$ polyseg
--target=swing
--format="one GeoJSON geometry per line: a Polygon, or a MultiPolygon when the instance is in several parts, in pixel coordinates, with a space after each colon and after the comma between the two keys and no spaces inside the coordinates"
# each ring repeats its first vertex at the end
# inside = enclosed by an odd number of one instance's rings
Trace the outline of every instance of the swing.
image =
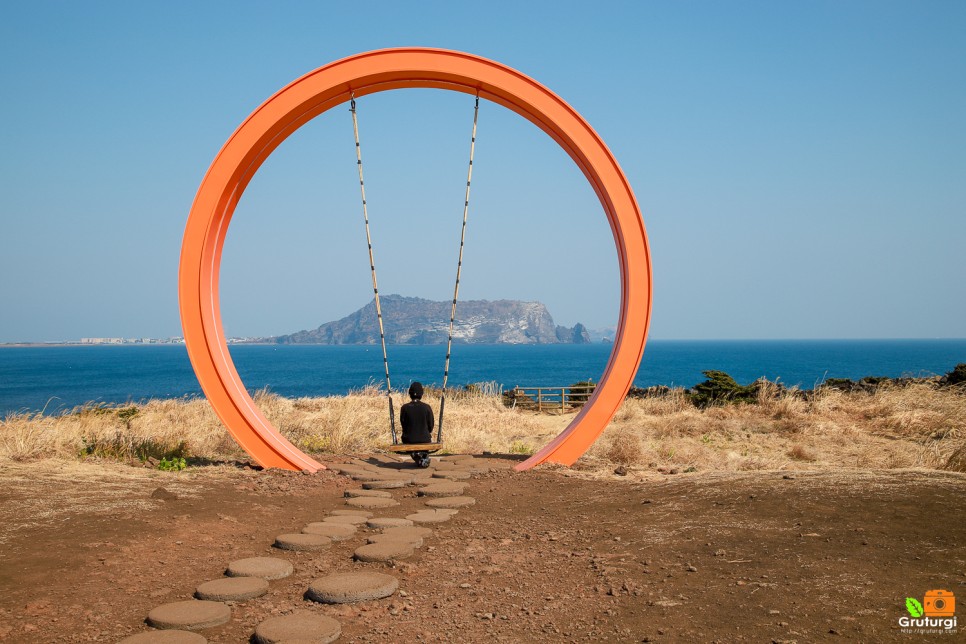
{"type": "MultiPolygon", "coordinates": [[[[392,445],[388,448],[390,452],[409,454],[420,452],[433,453],[443,448],[443,424],[448,376],[462,263],[469,203],[479,105],[479,96],[477,95],[475,102],[463,215],[460,244],[448,336],[436,439],[432,443],[409,444],[401,443],[397,436],[388,359],[370,231],[364,182],[356,104],[354,96],[350,98],[350,110],[352,117],[363,214],[364,218],[375,304],[384,364],[392,445]]],[[[422,466],[429,465],[426,458],[422,466]]]]}

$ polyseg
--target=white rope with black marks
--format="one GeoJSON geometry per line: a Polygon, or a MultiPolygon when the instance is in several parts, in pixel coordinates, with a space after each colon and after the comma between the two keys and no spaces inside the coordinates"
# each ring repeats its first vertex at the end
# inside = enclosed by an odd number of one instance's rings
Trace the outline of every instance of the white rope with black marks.
{"type": "Polygon", "coordinates": [[[479,108],[479,97],[477,94],[475,102],[467,178],[465,192],[463,215],[458,260],[447,343],[447,346],[443,379],[436,442],[441,444],[442,440],[443,423],[447,385],[451,355],[452,342],[457,305],[468,215],[475,146],[479,108]]]}
{"type": "Polygon", "coordinates": [[[363,212],[373,288],[375,306],[379,329],[385,372],[390,420],[390,426],[393,445],[398,444],[395,426],[395,417],[386,343],[379,294],[376,270],[374,260],[372,241],[370,231],[363,171],[358,123],[356,108],[356,102],[353,95],[350,104],[350,110],[352,117],[360,188],[363,212]]]}

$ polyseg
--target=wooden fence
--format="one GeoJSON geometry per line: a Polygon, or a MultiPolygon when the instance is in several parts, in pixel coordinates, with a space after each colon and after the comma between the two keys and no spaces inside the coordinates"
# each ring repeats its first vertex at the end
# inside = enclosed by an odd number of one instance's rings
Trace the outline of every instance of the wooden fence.
{"type": "Polygon", "coordinates": [[[587,402],[595,389],[595,385],[580,385],[565,387],[522,387],[518,386],[504,392],[508,405],[515,408],[532,409],[539,412],[546,411],[558,411],[562,412],[581,407],[587,402]]]}

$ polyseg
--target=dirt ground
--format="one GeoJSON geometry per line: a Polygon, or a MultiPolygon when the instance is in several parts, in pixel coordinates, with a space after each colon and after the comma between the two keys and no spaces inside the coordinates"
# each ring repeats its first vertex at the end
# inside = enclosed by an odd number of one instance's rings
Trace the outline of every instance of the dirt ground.
{"type": "MultiPolygon", "coordinates": [[[[512,457],[479,457],[476,462],[491,471],[473,476],[467,492],[478,500],[435,531],[414,557],[391,565],[353,563],[352,553],[365,536],[337,542],[323,554],[283,552],[270,547],[276,534],[294,532],[344,506],[343,491],[361,484],[327,470],[314,475],[255,470],[240,464],[224,464],[171,473],[107,463],[45,462],[7,465],[0,474],[0,642],[112,642],[148,629],[144,617],[156,605],[190,598],[198,584],[221,577],[229,561],[252,556],[279,556],[293,561],[295,574],[272,583],[268,596],[232,605],[232,622],[203,632],[210,642],[248,642],[258,622],[299,608],[334,617],[342,623],[342,641],[529,642],[533,641],[718,642],[910,641],[898,628],[906,597],[921,598],[929,589],[946,589],[966,600],[966,475],[920,470],[655,475],[641,482],[618,476],[593,478],[561,468],[514,474],[512,457]],[[310,581],[329,572],[374,568],[398,576],[401,592],[382,600],[346,606],[319,605],[302,598],[310,581]]],[[[392,492],[403,504],[375,516],[403,516],[423,507],[413,487],[392,492]]]]}

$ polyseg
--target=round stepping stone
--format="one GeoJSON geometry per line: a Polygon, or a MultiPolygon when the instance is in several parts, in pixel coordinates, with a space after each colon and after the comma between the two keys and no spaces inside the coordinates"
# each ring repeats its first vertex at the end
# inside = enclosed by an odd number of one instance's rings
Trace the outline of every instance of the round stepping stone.
{"type": "Polygon", "coordinates": [[[387,536],[404,539],[410,539],[423,538],[432,536],[433,532],[431,528],[416,526],[410,527],[397,527],[386,529],[381,533],[387,536]]]}
{"type": "Polygon", "coordinates": [[[405,518],[412,520],[415,523],[439,523],[449,521],[453,516],[451,513],[437,510],[425,510],[409,515],[405,518]]]}
{"type": "Polygon", "coordinates": [[[351,479],[355,481],[365,482],[382,479],[383,477],[381,473],[372,472],[366,471],[361,472],[357,472],[350,475],[351,479]]]}
{"type": "Polygon", "coordinates": [[[410,544],[412,547],[417,549],[422,547],[423,543],[423,538],[419,536],[414,535],[410,537],[403,537],[396,535],[387,535],[382,533],[380,534],[371,535],[367,537],[367,542],[371,544],[389,542],[402,542],[410,544]]]}
{"type": "Polygon", "coordinates": [[[259,577],[228,577],[203,583],[196,588],[194,596],[201,600],[220,601],[243,601],[264,595],[269,589],[268,581],[259,577]]]}
{"type": "Polygon", "coordinates": [[[412,521],[403,518],[385,517],[380,518],[376,517],[367,521],[367,527],[374,529],[382,529],[396,527],[404,527],[414,525],[412,521]]]}
{"type": "Polygon", "coordinates": [[[355,465],[335,464],[327,467],[338,474],[348,475],[357,474],[367,472],[364,468],[355,465]]]}
{"type": "Polygon", "coordinates": [[[413,542],[399,539],[391,539],[378,543],[372,543],[361,546],[355,550],[353,556],[357,561],[366,562],[386,562],[394,560],[407,558],[414,553],[415,546],[413,542]]]}
{"type": "Polygon", "coordinates": [[[390,596],[398,590],[399,582],[395,577],[387,574],[366,571],[362,572],[336,573],[314,580],[310,585],[305,597],[317,602],[333,604],[349,603],[376,600],[390,596]]]}
{"type": "Polygon", "coordinates": [[[302,529],[302,533],[319,535],[327,537],[333,541],[340,541],[352,537],[356,531],[356,526],[347,524],[341,524],[321,522],[317,522],[309,524],[302,529]]]}
{"type": "Polygon", "coordinates": [[[364,523],[367,521],[367,517],[353,514],[354,515],[335,515],[323,518],[323,522],[328,523],[355,525],[359,525],[364,523]]]}
{"type": "Polygon", "coordinates": [[[475,498],[466,496],[456,496],[452,497],[432,498],[426,501],[425,505],[432,508],[453,509],[470,506],[476,503],[475,498]]]}
{"type": "Polygon", "coordinates": [[[372,480],[364,482],[362,484],[363,489],[374,490],[394,489],[406,487],[413,480],[411,479],[386,479],[372,480]]]}
{"type": "Polygon", "coordinates": [[[461,468],[459,464],[449,461],[440,461],[434,464],[434,466],[437,471],[447,471],[461,468]]]}
{"type": "Polygon", "coordinates": [[[186,600],[162,605],[153,609],[148,613],[147,620],[150,626],[160,629],[198,630],[216,626],[226,623],[231,620],[231,609],[225,604],[220,602],[200,600],[186,600]]]}
{"type": "Polygon", "coordinates": [[[353,507],[368,508],[385,508],[399,505],[399,503],[391,498],[367,497],[358,497],[356,498],[351,498],[346,500],[346,504],[353,507]]]}
{"type": "Polygon", "coordinates": [[[363,517],[367,519],[372,517],[373,513],[365,510],[359,509],[339,509],[330,511],[330,515],[335,516],[359,516],[363,517]]]}
{"type": "Polygon", "coordinates": [[[294,551],[318,551],[328,548],[331,544],[332,540],[328,537],[319,534],[299,533],[278,535],[275,540],[274,546],[280,549],[294,551]]]}
{"type": "Polygon", "coordinates": [[[391,494],[392,493],[380,490],[356,489],[346,489],[344,493],[344,497],[351,498],[365,497],[374,498],[391,498],[391,494]]]}
{"type": "Polygon", "coordinates": [[[469,472],[462,470],[446,470],[438,472],[434,472],[432,478],[451,480],[455,481],[458,480],[466,480],[472,477],[469,472]]]}
{"type": "Polygon", "coordinates": [[[418,490],[418,495],[428,497],[439,497],[460,496],[466,490],[466,485],[462,483],[452,482],[441,482],[425,486],[418,490]]]}
{"type": "Polygon", "coordinates": [[[267,580],[275,580],[285,578],[292,574],[294,569],[291,563],[283,559],[267,557],[255,557],[232,561],[225,572],[230,577],[260,577],[267,580]]]}
{"type": "Polygon", "coordinates": [[[333,618],[304,611],[299,611],[288,615],[269,618],[258,625],[255,630],[254,639],[259,644],[276,644],[301,642],[323,644],[327,644],[338,639],[341,634],[341,624],[333,618]]]}
{"type": "Polygon", "coordinates": [[[120,641],[119,644],[207,644],[207,639],[200,634],[181,630],[157,630],[155,631],[147,631],[130,636],[120,641]]]}

